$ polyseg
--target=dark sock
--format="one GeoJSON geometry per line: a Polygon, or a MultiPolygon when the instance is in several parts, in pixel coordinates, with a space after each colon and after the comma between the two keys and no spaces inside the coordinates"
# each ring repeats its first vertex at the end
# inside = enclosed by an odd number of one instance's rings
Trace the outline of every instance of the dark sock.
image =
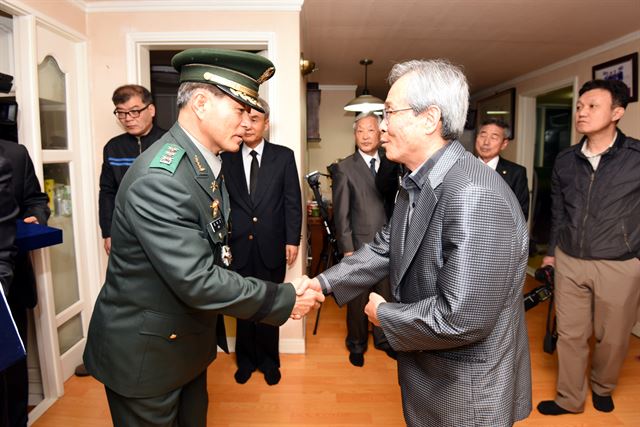
{"type": "Polygon", "coordinates": [[[358,367],[362,367],[364,364],[364,358],[363,353],[353,353],[353,352],[349,354],[349,360],[351,364],[358,367]]]}
{"type": "Polygon", "coordinates": [[[558,405],[555,401],[551,400],[542,401],[538,404],[537,408],[540,413],[544,415],[555,415],[570,414],[574,413],[566,410],[558,405]]]}
{"type": "Polygon", "coordinates": [[[237,383],[242,384],[246,383],[250,378],[252,374],[252,370],[245,368],[239,368],[234,375],[234,377],[237,383]]]}
{"type": "Polygon", "coordinates": [[[280,382],[281,376],[280,370],[277,368],[273,368],[264,373],[266,383],[269,385],[274,385],[280,382]]]}
{"type": "Polygon", "coordinates": [[[614,403],[611,396],[601,396],[592,391],[592,396],[593,404],[594,408],[602,412],[610,412],[614,410],[614,403]]]}

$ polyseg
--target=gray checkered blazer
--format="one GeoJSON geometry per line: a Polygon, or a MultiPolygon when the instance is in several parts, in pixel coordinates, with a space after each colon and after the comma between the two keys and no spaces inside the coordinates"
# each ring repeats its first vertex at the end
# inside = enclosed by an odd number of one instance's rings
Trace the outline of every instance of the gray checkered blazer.
{"type": "Polygon", "coordinates": [[[344,304],[389,274],[394,301],[380,305],[377,313],[388,342],[398,353],[398,368],[405,420],[408,426],[492,426],[508,426],[528,416],[531,410],[531,390],[530,361],[522,295],[528,248],[527,227],[517,199],[501,177],[470,154],[457,142],[451,142],[431,171],[417,201],[410,223],[407,228],[408,194],[401,188],[390,225],[380,230],[372,242],[321,275],[321,280],[329,284],[338,303],[344,304]]]}

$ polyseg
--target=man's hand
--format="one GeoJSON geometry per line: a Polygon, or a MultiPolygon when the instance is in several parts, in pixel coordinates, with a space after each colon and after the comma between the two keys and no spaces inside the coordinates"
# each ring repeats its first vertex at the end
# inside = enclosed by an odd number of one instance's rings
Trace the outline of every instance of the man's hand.
{"type": "Polygon", "coordinates": [[[292,319],[296,320],[300,319],[307,314],[310,310],[319,308],[325,297],[322,293],[320,283],[317,279],[310,279],[305,275],[292,281],[292,283],[296,289],[296,302],[290,316],[292,319]]]}
{"type": "Polygon", "coordinates": [[[286,245],[285,252],[286,258],[286,262],[288,266],[292,266],[296,260],[297,259],[298,251],[298,246],[292,245],[286,245]]]}
{"type": "Polygon", "coordinates": [[[323,302],[325,298],[323,294],[312,289],[313,288],[309,288],[301,295],[296,297],[296,302],[293,309],[290,317],[295,320],[299,320],[307,314],[313,309],[319,308],[321,303],[323,302]]]}
{"type": "Polygon", "coordinates": [[[372,291],[369,296],[369,301],[365,307],[364,311],[368,318],[370,322],[376,326],[381,326],[377,316],[377,312],[378,306],[383,303],[387,301],[380,295],[372,291]]]}
{"type": "Polygon", "coordinates": [[[541,263],[541,267],[545,267],[545,266],[549,265],[555,268],[555,257],[553,256],[545,256],[542,261],[541,263]]]}
{"type": "Polygon", "coordinates": [[[351,251],[349,252],[345,252],[343,253],[343,257],[347,257],[352,255],[355,252],[351,251]]]}
{"type": "Polygon", "coordinates": [[[296,294],[299,296],[303,295],[305,291],[309,288],[317,292],[322,293],[322,288],[318,279],[316,278],[311,279],[305,275],[298,279],[295,279],[299,282],[293,281],[296,288],[296,294]]]}
{"type": "Polygon", "coordinates": [[[108,237],[104,239],[104,248],[108,257],[110,255],[111,243],[111,237],[108,237]]]}
{"type": "Polygon", "coordinates": [[[38,221],[36,217],[34,216],[30,216],[23,219],[24,224],[25,223],[34,223],[38,224],[38,221]]]}

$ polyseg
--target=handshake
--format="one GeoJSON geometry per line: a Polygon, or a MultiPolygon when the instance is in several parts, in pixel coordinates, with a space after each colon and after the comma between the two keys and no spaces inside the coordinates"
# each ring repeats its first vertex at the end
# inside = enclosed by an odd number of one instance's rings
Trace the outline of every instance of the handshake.
{"type": "Polygon", "coordinates": [[[311,279],[305,275],[291,281],[296,290],[296,301],[290,316],[291,319],[298,320],[309,313],[313,309],[318,309],[325,298],[323,294],[319,280],[316,278],[311,279]]]}

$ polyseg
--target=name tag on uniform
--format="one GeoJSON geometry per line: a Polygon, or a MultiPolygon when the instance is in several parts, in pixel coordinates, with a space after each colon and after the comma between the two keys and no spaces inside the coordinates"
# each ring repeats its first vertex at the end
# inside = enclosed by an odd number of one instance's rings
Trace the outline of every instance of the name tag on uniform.
{"type": "Polygon", "coordinates": [[[208,224],[208,225],[214,233],[216,233],[223,229],[225,226],[225,222],[223,217],[219,215],[219,217],[213,219],[213,221],[208,224]]]}

